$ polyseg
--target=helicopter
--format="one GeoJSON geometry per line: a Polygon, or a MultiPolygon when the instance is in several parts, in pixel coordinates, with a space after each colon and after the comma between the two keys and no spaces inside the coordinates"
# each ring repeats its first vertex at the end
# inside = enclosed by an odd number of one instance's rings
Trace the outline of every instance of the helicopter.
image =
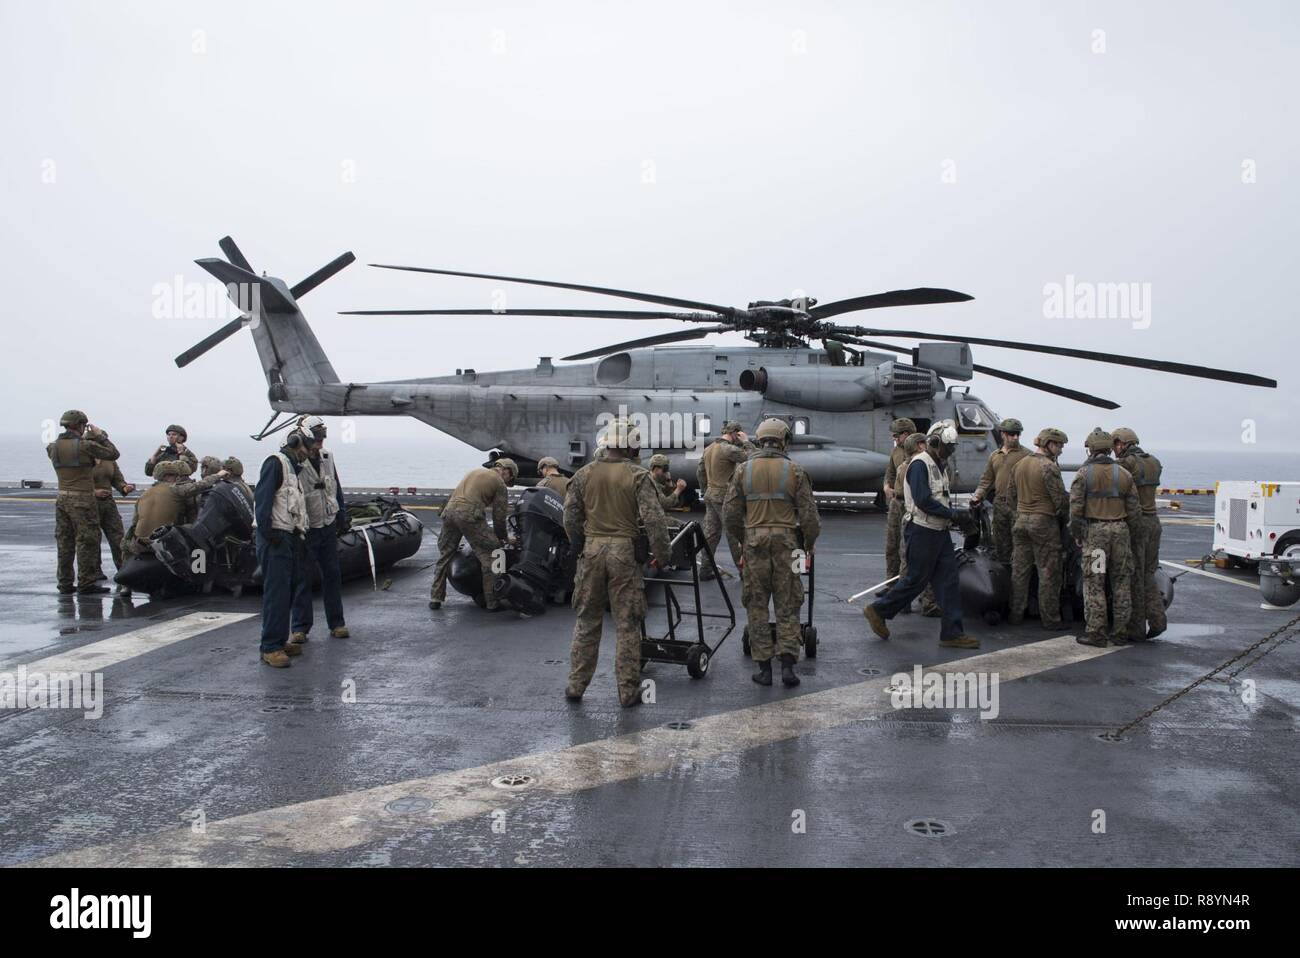
{"type": "Polygon", "coordinates": [[[540,357],[535,368],[485,372],[460,368],[452,375],[368,383],[341,382],[297,303],[300,298],[356,260],[348,251],[291,287],[281,278],[257,274],[229,235],[218,243],[226,258],[200,258],[195,263],[222,283],[242,314],[174,359],[182,368],[246,326],[250,329],[267,381],[272,416],[254,439],[262,439],[294,423],[293,417],[273,426],[279,415],[411,416],[496,458],[507,455],[518,463],[523,484],[538,477],[537,460],[553,456],[568,475],[594,459],[597,432],[615,416],[627,416],[643,430],[643,453],[667,454],[672,472],[695,486],[695,462],[729,419],[752,431],[765,418],[783,419],[791,428],[790,456],[806,469],[815,489],[853,493],[881,492],[893,442],[889,428],[895,417],[911,418],[922,433],[938,419],[952,420],[960,438],[951,462],[953,491],[973,491],[991,453],[1000,443],[999,418],[967,385],[976,372],[1108,410],[1119,408],[1112,400],[972,361],[972,345],[1065,356],[1233,383],[1276,388],[1276,381],[1248,373],[1050,345],[908,329],[867,327],[830,322],[833,317],[872,309],[970,301],[969,294],[941,288],[900,289],[821,304],[811,298],[753,301],[743,308],[621,289],[465,271],[374,263],[371,267],[563,289],[648,303],[659,309],[378,309],[341,311],[343,315],[472,317],[576,317],[687,323],[687,328],[594,348],[561,358],[540,357]],[[726,332],[741,332],[752,346],[672,345],[726,332]],[[922,341],[913,348],[880,340],[881,336],[922,341]]]}

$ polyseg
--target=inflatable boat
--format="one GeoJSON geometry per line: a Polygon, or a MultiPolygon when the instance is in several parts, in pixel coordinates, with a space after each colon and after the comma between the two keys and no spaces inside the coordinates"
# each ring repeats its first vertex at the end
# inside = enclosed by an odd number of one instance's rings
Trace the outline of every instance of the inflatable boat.
{"type": "MultiPolygon", "coordinates": [[[[162,526],[149,538],[151,553],[128,558],[114,581],[134,591],[164,596],[224,589],[238,596],[247,588],[260,588],[261,578],[256,555],[252,506],[239,489],[232,484],[222,480],[203,496],[197,519],[192,524],[162,526]]],[[[340,573],[343,580],[376,576],[378,571],[416,553],[422,544],[423,524],[396,500],[378,497],[346,503],[353,527],[338,537],[340,573]]],[[[314,586],[320,577],[315,562],[309,563],[314,586]]]]}

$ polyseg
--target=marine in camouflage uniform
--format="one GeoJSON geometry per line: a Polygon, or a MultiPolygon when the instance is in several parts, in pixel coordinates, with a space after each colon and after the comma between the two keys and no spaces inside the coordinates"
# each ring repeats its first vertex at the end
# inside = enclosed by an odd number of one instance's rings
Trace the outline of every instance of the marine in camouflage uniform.
{"type": "Polygon", "coordinates": [[[1113,430],[1115,459],[1134,476],[1141,509],[1140,519],[1130,529],[1134,565],[1132,595],[1132,613],[1128,633],[1129,641],[1140,641],[1157,636],[1167,629],[1167,619],[1162,595],[1155,581],[1162,531],[1156,508],[1156,492],[1161,480],[1162,466],[1158,459],[1141,449],[1138,436],[1133,430],[1123,427],[1113,430]]]}
{"type": "Polygon", "coordinates": [[[458,484],[441,513],[442,526],[438,538],[439,554],[431,587],[430,609],[438,609],[445,600],[446,585],[450,564],[458,551],[463,537],[480,563],[483,583],[484,609],[496,612],[501,606],[494,596],[496,576],[492,568],[495,554],[507,541],[508,486],[513,483],[518,474],[518,468],[512,459],[500,458],[489,468],[473,468],[458,484]],[[492,529],[487,528],[484,521],[490,514],[492,529]]]}
{"type": "Polygon", "coordinates": [[[734,472],[724,503],[724,518],[728,534],[743,543],[742,601],[745,605],[752,655],[759,668],[751,678],[765,687],[772,684],[772,657],[781,654],[783,684],[790,687],[801,683],[793,669],[800,652],[799,611],[805,594],[798,569],[804,565],[797,553],[811,556],[821,528],[810,480],[803,468],[790,460],[785,451],[790,430],[783,420],[769,418],[757,430],[759,451],[734,472]],[[768,617],[769,602],[775,607],[776,643],[774,648],[768,617]]]}
{"type": "Polygon", "coordinates": [[[255,498],[253,490],[243,478],[244,468],[242,461],[232,455],[225,460],[222,465],[227,474],[227,480],[234,485],[246,496],[251,510],[254,506],[255,498]]]}
{"type": "Polygon", "coordinates": [[[1038,451],[1021,459],[1012,467],[1007,496],[1008,507],[1016,511],[1012,530],[1011,591],[1009,606],[1009,622],[1014,625],[1022,624],[1028,600],[1031,576],[1037,571],[1040,626],[1050,630],[1059,630],[1063,625],[1060,602],[1064,580],[1062,527],[1068,521],[1069,501],[1057,459],[1069,439],[1062,430],[1047,427],[1040,432],[1035,441],[1038,451]]]}
{"type": "MultiPolygon", "coordinates": [[[[95,502],[99,527],[109,546],[115,569],[120,571],[123,560],[121,545],[125,530],[113,494],[115,490],[125,496],[134,491],[135,486],[126,481],[116,461],[97,460],[92,472],[95,502]]],[[[101,561],[99,577],[103,578],[101,561]]],[[[98,559],[100,554],[98,547],[96,553],[98,559]]]]}
{"type": "MultiPolygon", "coordinates": [[[[905,496],[897,490],[900,475],[905,476],[907,465],[916,454],[925,448],[925,433],[914,432],[905,439],[902,447],[904,455],[902,463],[895,478],[895,500],[898,504],[900,526],[905,516],[905,496]]],[[[921,614],[926,617],[943,617],[932,583],[927,583],[920,596],[921,614]]],[[[908,565],[906,551],[900,544],[899,550],[897,574],[900,582],[906,577],[908,565]]],[[[912,611],[910,603],[901,610],[899,614],[910,614],[912,611]]]]}
{"type": "Polygon", "coordinates": [[[155,466],[164,461],[181,461],[189,465],[185,475],[192,475],[199,465],[196,455],[186,447],[187,431],[179,425],[171,424],[165,430],[168,442],[159,446],[146,462],[144,468],[145,476],[154,477],[155,466]]]}
{"type": "Polygon", "coordinates": [[[907,418],[894,419],[891,425],[891,434],[894,444],[885,473],[883,489],[888,505],[886,520],[885,551],[887,579],[900,575],[903,505],[904,498],[898,487],[898,476],[912,456],[903,448],[907,438],[917,432],[914,421],[907,418]]]}
{"type": "Polygon", "coordinates": [[[1017,512],[1011,503],[1012,472],[1016,463],[1030,454],[1019,444],[1023,427],[1019,419],[1007,418],[998,425],[1003,445],[990,455],[986,468],[971,499],[972,508],[985,500],[992,499],[991,550],[997,561],[1008,563],[1012,562],[1013,544],[1013,527],[1017,512]]]}
{"type": "Polygon", "coordinates": [[[669,458],[663,454],[656,454],[650,458],[650,473],[655,485],[661,507],[665,510],[678,508],[681,504],[681,494],[685,487],[685,480],[674,480],[669,472],[669,458]]]}
{"type": "Polygon", "coordinates": [[[641,564],[637,561],[635,546],[638,518],[644,527],[653,557],[661,568],[670,565],[670,546],[666,522],[650,473],[632,461],[639,455],[640,436],[625,420],[616,420],[608,426],[605,456],[581,468],[571,481],[565,505],[564,526],[571,546],[579,555],[572,598],[576,616],[570,655],[570,670],[565,695],[571,701],[580,701],[596,670],[605,610],[611,610],[616,630],[615,674],[620,702],[625,708],[640,704],[640,658],[646,602],[641,564]]]}
{"type": "MultiPolygon", "coordinates": [[[[706,448],[697,467],[697,482],[703,501],[705,513],[702,529],[711,554],[716,557],[716,549],[723,533],[722,508],[728,487],[736,466],[746,461],[755,448],[746,438],[738,421],[727,421],[723,426],[721,438],[706,448]]],[[[739,563],[741,542],[728,536],[728,545],[733,561],[739,563]]],[[[705,563],[701,563],[701,576],[708,578],[712,576],[711,568],[705,563]]]]}
{"type": "Polygon", "coordinates": [[[58,490],[55,508],[55,536],[57,555],[57,589],[66,595],[75,591],[85,594],[106,593],[108,589],[99,585],[97,580],[100,575],[100,529],[94,489],[93,473],[96,460],[115,461],[119,458],[118,450],[102,431],[88,424],[88,417],[80,410],[69,410],[61,417],[60,424],[65,430],[45,448],[58,478],[58,490]]]}
{"type": "Polygon", "coordinates": [[[552,457],[545,457],[538,461],[538,468],[542,477],[536,485],[556,492],[562,499],[566,496],[569,478],[561,474],[557,460],[552,457]]]}
{"type": "Polygon", "coordinates": [[[188,478],[190,470],[189,463],[182,460],[169,460],[156,464],[153,475],[158,481],[136,500],[133,520],[122,541],[124,557],[149,554],[151,550],[148,539],[156,530],[166,525],[185,525],[195,521],[200,497],[219,481],[219,475],[214,475],[195,481],[188,478]]]}
{"type": "Polygon", "coordinates": [[[1076,640],[1082,644],[1101,647],[1124,643],[1132,611],[1132,593],[1130,579],[1133,573],[1130,529],[1140,521],[1141,513],[1136,484],[1129,472],[1111,459],[1114,438],[1097,426],[1085,441],[1091,454],[1076,474],[1070,493],[1070,531],[1083,550],[1084,599],[1086,634],[1076,640]],[[1112,622],[1108,641],[1106,584],[1110,582],[1112,622]]]}

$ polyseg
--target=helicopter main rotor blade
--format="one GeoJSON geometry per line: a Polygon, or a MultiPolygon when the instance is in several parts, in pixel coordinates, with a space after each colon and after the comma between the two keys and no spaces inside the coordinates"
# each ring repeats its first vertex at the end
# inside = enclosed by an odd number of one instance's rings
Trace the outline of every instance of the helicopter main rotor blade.
{"type": "Polygon", "coordinates": [[[1121,408],[1118,403],[1065,387],[979,364],[974,364],[973,369],[980,373],[1067,398],[1083,403],[1111,410],[1121,408]]]}
{"type": "Polygon", "coordinates": [[[243,325],[245,320],[242,316],[232,320],[175,358],[175,364],[181,369],[237,332],[243,325]]]}
{"type": "Polygon", "coordinates": [[[722,317],[705,314],[658,311],[567,309],[525,309],[441,309],[365,310],[340,311],[340,315],[395,316],[416,316],[433,315],[456,316],[483,315],[627,319],[631,320],[654,319],[679,319],[687,321],[717,321],[722,317]]]}
{"type": "Polygon", "coordinates": [[[1228,370],[1170,361],[1155,360],[1065,347],[909,330],[885,329],[874,329],[862,327],[832,327],[824,333],[834,339],[837,332],[847,335],[860,336],[887,335],[921,339],[941,340],[1044,353],[1091,360],[1106,363],[1154,370],[1207,379],[1273,388],[1277,386],[1277,381],[1255,375],[1228,370]]]}
{"type": "MultiPolygon", "coordinates": [[[[973,364],[974,371],[1067,398],[1083,403],[1108,409],[1119,409],[1119,404],[1109,400],[1065,387],[979,364],[973,364]]],[[[912,350],[895,345],[881,342],[846,336],[842,339],[855,344],[880,348],[911,356],[912,350]]]]}
{"type": "Polygon", "coordinates": [[[478,278],[556,288],[577,290],[635,300],[684,309],[703,310],[728,316],[732,314],[732,308],[708,303],[622,290],[577,284],[470,272],[370,263],[372,267],[445,275],[478,278]]]}
{"type": "Polygon", "coordinates": [[[811,316],[820,319],[853,311],[898,306],[962,302],[972,300],[973,296],[952,290],[939,288],[914,288],[916,289],[898,290],[846,299],[814,307],[808,311],[811,316]]]}
{"type": "Polygon", "coordinates": [[[626,350],[702,338],[715,333],[733,331],[732,326],[720,325],[715,327],[690,329],[632,340],[562,357],[566,361],[588,359],[626,350]]]}

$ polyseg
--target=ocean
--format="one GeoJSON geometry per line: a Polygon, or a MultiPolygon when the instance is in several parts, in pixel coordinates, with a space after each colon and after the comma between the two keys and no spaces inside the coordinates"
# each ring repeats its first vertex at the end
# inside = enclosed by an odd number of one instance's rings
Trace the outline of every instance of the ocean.
{"type": "MultiPolygon", "coordinates": [[[[345,486],[442,488],[454,486],[467,470],[486,461],[485,454],[430,428],[425,435],[410,439],[368,437],[351,442],[329,441],[345,486]]],[[[1164,464],[1163,486],[1211,488],[1215,481],[1232,479],[1281,481],[1300,480],[1300,454],[1233,450],[1165,450],[1154,444],[1150,449],[1164,464]]],[[[0,485],[17,485],[19,480],[36,479],[51,481],[54,476],[40,436],[0,435],[0,485]]],[[[276,448],[273,438],[258,443],[246,436],[194,436],[194,450],[197,455],[239,456],[253,481],[263,459],[276,448]]],[[[144,462],[161,441],[157,436],[112,436],[122,453],[121,467],[126,479],[139,485],[149,482],[143,472],[144,462]]],[[[1068,446],[1065,458],[1068,462],[1079,462],[1083,450],[1068,446]]]]}

